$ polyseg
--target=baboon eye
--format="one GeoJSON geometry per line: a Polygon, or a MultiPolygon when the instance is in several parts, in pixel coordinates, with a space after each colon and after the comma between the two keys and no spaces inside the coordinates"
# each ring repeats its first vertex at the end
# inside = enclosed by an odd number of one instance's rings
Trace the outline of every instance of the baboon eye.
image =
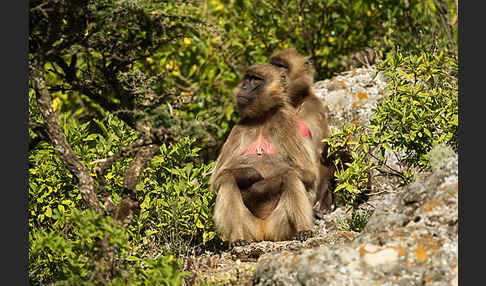
{"type": "Polygon", "coordinates": [[[251,84],[254,86],[259,84],[261,81],[261,79],[256,78],[252,78],[251,80],[251,84]]]}

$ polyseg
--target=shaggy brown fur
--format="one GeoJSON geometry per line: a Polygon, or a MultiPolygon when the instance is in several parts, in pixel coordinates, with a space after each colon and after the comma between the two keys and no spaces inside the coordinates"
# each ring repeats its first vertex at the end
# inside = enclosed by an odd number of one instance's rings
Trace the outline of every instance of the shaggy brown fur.
{"type": "Polygon", "coordinates": [[[243,244],[249,241],[274,240],[284,240],[296,237],[305,239],[313,225],[312,198],[316,183],[317,170],[310,142],[305,140],[299,130],[295,109],[291,105],[289,97],[286,93],[287,83],[286,74],[283,69],[267,64],[253,66],[248,69],[242,82],[234,91],[236,104],[242,119],[234,126],[222,148],[210,181],[212,188],[218,191],[214,213],[215,224],[223,239],[235,245],[243,244]]]}

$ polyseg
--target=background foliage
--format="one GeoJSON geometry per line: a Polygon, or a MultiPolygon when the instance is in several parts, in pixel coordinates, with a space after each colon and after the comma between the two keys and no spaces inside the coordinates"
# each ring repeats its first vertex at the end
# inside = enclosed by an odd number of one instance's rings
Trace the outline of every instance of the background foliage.
{"type": "MultiPolygon", "coordinates": [[[[328,78],[341,71],[366,64],[374,64],[390,78],[389,95],[377,108],[369,126],[347,126],[328,139],[332,155],[345,148],[355,160],[336,175],[337,189],[345,203],[352,205],[367,186],[367,170],[385,167],[384,150],[400,154],[402,162],[411,169],[400,174],[405,184],[413,174],[413,167],[425,168],[429,166],[427,154],[432,145],[442,143],[457,148],[457,2],[446,0],[415,1],[411,0],[246,1],[242,0],[182,1],[130,0],[29,0],[29,7],[29,177],[29,278],[32,285],[48,284],[67,285],[110,283],[114,285],[178,285],[187,276],[178,257],[206,250],[219,250],[224,247],[215,232],[211,217],[215,194],[208,186],[209,175],[221,145],[238,118],[233,109],[232,92],[246,66],[265,61],[275,50],[293,47],[310,57],[316,69],[316,80],[328,78]],[[63,137],[94,182],[89,187],[94,193],[102,213],[94,211],[81,192],[82,176],[65,158],[59,140],[63,137]],[[136,210],[127,222],[122,220],[126,197],[136,202],[136,210]],[[47,116],[52,116],[62,132],[57,136],[47,116]],[[48,97],[50,110],[42,104],[48,97]]],[[[349,221],[348,228],[361,229],[360,221],[354,225],[349,221]]]]}

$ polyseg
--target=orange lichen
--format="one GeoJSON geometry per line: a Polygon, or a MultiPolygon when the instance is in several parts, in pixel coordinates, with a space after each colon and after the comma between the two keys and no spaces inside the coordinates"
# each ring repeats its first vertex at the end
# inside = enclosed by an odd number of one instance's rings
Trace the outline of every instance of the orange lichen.
{"type": "Polygon", "coordinates": [[[428,233],[424,233],[420,235],[420,238],[430,240],[428,239],[432,239],[432,235],[428,233]]]}
{"type": "Polygon", "coordinates": [[[338,81],[338,84],[339,82],[344,89],[347,87],[345,83],[342,81],[338,81]]]}
{"type": "Polygon", "coordinates": [[[356,93],[356,95],[360,100],[367,99],[368,97],[368,93],[364,92],[360,92],[356,93]]]}
{"type": "Polygon", "coordinates": [[[444,204],[436,200],[432,199],[432,200],[427,201],[421,208],[423,212],[429,212],[433,210],[435,208],[443,205],[444,204]]]}
{"type": "Polygon", "coordinates": [[[418,241],[418,245],[426,249],[426,250],[430,250],[434,253],[438,251],[445,242],[445,239],[435,240],[432,236],[431,234],[423,234],[420,236],[420,240],[418,241]]]}
{"type": "Polygon", "coordinates": [[[396,246],[389,246],[397,252],[399,256],[403,256],[405,255],[407,251],[406,250],[403,246],[399,246],[400,245],[396,246]]]}
{"type": "Polygon", "coordinates": [[[428,283],[434,280],[435,276],[434,274],[431,274],[427,276],[424,278],[424,280],[427,284],[428,283]]]}
{"type": "Polygon", "coordinates": [[[425,249],[422,247],[419,247],[415,248],[414,252],[416,259],[419,263],[422,262],[428,258],[429,256],[425,249]]]}
{"type": "Polygon", "coordinates": [[[355,234],[350,232],[341,231],[337,232],[340,233],[340,234],[350,238],[353,239],[355,236],[355,234]]]}
{"type": "Polygon", "coordinates": [[[446,190],[452,186],[453,187],[456,189],[458,189],[458,185],[457,183],[453,184],[452,183],[444,185],[440,188],[441,191],[446,190]]]}
{"type": "Polygon", "coordinates": [[[368,252],[365,250],[363,245],[362,245],[359,250],[360,256],[362,256],[368,252]]]}

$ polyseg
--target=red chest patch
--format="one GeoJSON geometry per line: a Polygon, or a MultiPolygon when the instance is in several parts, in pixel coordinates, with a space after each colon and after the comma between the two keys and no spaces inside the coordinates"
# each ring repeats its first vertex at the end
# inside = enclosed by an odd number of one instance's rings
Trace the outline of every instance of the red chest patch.
{"type": "Polygon", "coordinates": [[[263,134],[263,124],[258,130],[258,136],[256,140],[252,143],[250,145],[245,151],[244,154],[256,154],[260,155],[265,154],[276,154],[277,152],[271,145],[269,142],[264,139],[263,134]]]}
{"type": "MultiPolygon", "coordinates": [[[[268,141],[264,139],[263,134],[263,129],[264,128],[260,127],[258,132],[258,136],[256,140],[252,143],[248,147],[245,151],[244,154],[248,155],[249,154],[256,154],[260,155],[265,154],[276,154],[277,152],[268,141]]],[[[307,137],[310,136],[310,130],[305,122],[301,120],[298,120],[298,124],[300,132],[303,137],[307,137]]]]}
{"type": "Polygon", "coordinates": [[[308,127],[304,121],[300,120],[298,121],[299,129],[303,137],[307,137],[310,136],[310,131],[308,127]]]}
{"type": "Polygon", "coordinates": [[[273,148],[269,142],[262,138],[259,138],[251,144],[250,145],[245,151],[244,154],[256,154],[260,155],[265,154],[275,154],[277,153],[275,149],[273,148]]]}

